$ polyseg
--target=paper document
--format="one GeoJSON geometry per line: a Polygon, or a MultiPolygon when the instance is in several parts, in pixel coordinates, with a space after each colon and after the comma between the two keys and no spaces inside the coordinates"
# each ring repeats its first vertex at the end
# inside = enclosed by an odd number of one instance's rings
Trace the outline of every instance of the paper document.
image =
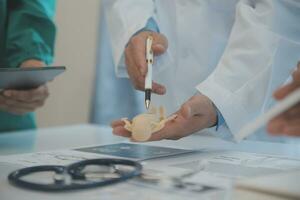
{"type": "Polygon", "coordinates": [[[96,146],[81,148],[70,150],[61,150],[57,151],[41,152],[25,154],[21,154],[9,156],[0,156],[0,162],[5,162],[25,166],[42,165],[40,164],[50,165],[54,164],[63,165],[69,164],[73,162],[88,159],[110,157],[130,159],[138,161],[142,161],[147,160],[173,156],[195,152],[196,151],[191,150],[165,147],[145,145],[140,144],[124,143],[117,143],[106,145],[96,146]]]}
{"type": "MultiPolygon", "coordinates": [[[[90,199],[98,199],[100,195],[104,199],[122,199],[127,200],[136,198],[137,196],[141,199],[150,200],[150,199],[161,200],[169,199],[176,200],[183,199],[188,196],[191,200],[200,198],[209,199],[221,199],[226,195],[226,191],[221,188],[205,185],[207,184],[189,182],[182,185],[176,182],[169,184],[158,184],[157,180],[166,180],[170,177],[176,177],[191,171],[191,170],[169,167],[160,166],[154,169],[147,167],[147,164],[142,163],[144,168],[142,178],[134,179],[122,184],[117,184],[112,187],[104,187],[100,189],[90,190],[85,190],[73,194],[77,194],[71,199],[83,199],[88,195],[90,199]]],[[[40,152],[27,154],[3,156],[0,156],[0,163],[7,163],[15,165],[20,165],[26,167],[41,165],[67,165],[81,160],[88,159],[111,157],[107,155],[96,153],[84,152],[76,150],[57,150],[59,151],[40,152]]],[[[150,160],[146,161],[150,163],[150,160]]]]}
{"type": "MultiPolygon", "coordinates": [[[[101,197],[106,196],[110,199],[118,199],[118,197],[125,197],[121,199],[130,199],[137,196],[141,199],[147,199],[148,194],[155,199],[182,199],[187,195],[192,199],[198,199],[203,196],[210,195],[217,196],[216,200],[227,194],[226,190],[231,188],[234,182],[240,180],[251,177],[282,172],[289,170],[300,169],[300,159],[289,158],[265,154],[250,153],[233,151],[203,151],[195,154],[185,154],[178,157],[164,157],[160,159],[150,160],[142,162],[145,176],[143,180],[135,180],[128,182],[131,184],[123,184],[105,188],[103,190],[95,191],[95,197],[101,193],[101,197]],[[166,187],[160,183],[166,182],[163,180],[180,180],[180,182],[172,182],[166,187]],[[126,194],[117,191],[128,191],[126,194]],[[187,173],[191,175],[188,176],[182,176],[187,173]]],[[[99,158],[112,157],[114,156],[90,152],[86,152],[75,150],[57,150],[59,151],[40,152],[20,155],[0,156],[0,163],[8,163],[27,167],[39,165],[66,165],[81,160],[99,158]]]]}
{"type": "Polygon", "coordinates": [[[13,164],[20,165],[26,167],[41,165],[67,165],[72,163],[75,162],[87,159],[91,159],[108,157],[108,156],[89,153],[80,152],[72,150],[58,150],[60,151],[38,152],[36,153],[20,154],[8,156],[0,156],[0,162],[13,164]]]}
{"type": "Polygon", "coordinates": [[[196,170],[201,166],[201,171],[188,179],[188,181],[200,183],[221,188],[230,188],[235,181],[240,180],[251,177],[257,177],[262,175],[278,173],[282,172],[296,169],[300,169],[300,159],[288,158],[277,156],[270,155],[266,154],[261,154],[241,152],[229,151],[224,151],[226,152],[210,153],[197,159],[185,160],[184,162],[180,161],[175,162],[171,164],[172,167],[176,167],[185,169],[196,170]]]}

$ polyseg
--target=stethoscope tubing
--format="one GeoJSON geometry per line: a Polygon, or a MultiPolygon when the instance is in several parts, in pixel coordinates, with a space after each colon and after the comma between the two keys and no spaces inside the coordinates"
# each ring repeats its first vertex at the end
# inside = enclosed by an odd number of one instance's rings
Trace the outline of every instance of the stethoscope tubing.
{"type": "Polygon", "coordinates": [[[61,174],[65,173],[67,167],[55,165],[45,165],[43,166],[39,166],[29,167],[18,170],[15,171],[9,174],[8,179],[10,183],[19,187],[28,189],[44,191],[55,191],[64,190],[64,187],[62,187],[57,184],[44,184],[31,182],[23,180],[22,181],[22,177],[31,174],[41,172],[54,172],[57,174],[61,174]]]}
{"type": "Polygon", "coordinates": [[[142,172],[142,165],[136,161],[121,159],[116,159],[106,158],[104,159],[93,159],[80,161],[67,166],[50,165],[29,167],[17,170],[9,174],[8,179],[11,184],[24,188],[34,190],[50,192],[55,192],[73,190],[86,189],[98,187],[102,187],[126,181],[140,175],[142,172]],[[127,172],[119,173],[120,177],[115,178],[111,178],[103,181],[88,181],[84,183],[80,183],[75,180],[85,180],[84,174],[82,174],[81,170],[88,165],[111,166],[118,165],[129,166],[135,168],[131,171],[127,172]],[[61,182],[57,182],[46,184],[31,182],[22,179],[22,177],[39,172],[56,172],[54,173],[62,176],[67,175],[71,178],[71,183],[61,182]],[[73,179],[76,182],[72,182],[73,179]]]}
{"type": "Polygon", "coordinates": [[[72,164],[67,167],[67,173],[71,175],[71,177],[76,178],[82,179],[85,177],[82,177],[80,173],[80,169],[82,166],[93,165],[101,165],[106,166],[117,165],[121,165],[134,167],[133,171],[120,174],[120,176],[121,177],[108,179],[104,181],[93,182],[86,184],[83,185],[79,184],[79,185],[75,183],[73,187],[75,187],[75,189],[85,189],[90,188],[101,187],[126,181],[127,180],[135,177],[140,175],[142,171],[142,165],[139,163],[135,161],[119,159],[93,159],[89,160],[85,160],[72,164]]]}

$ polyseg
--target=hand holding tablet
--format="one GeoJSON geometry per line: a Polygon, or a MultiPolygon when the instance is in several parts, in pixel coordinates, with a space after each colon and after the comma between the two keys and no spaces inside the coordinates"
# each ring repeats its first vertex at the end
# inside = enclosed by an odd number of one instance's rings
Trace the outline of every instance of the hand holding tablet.
{"type": "Polygon", "coordinates": [[[0,110],[10,113],[18,115],[22,115],[33,111],[37,108],[42,106],[49,95],[46,83],[54,79],[58,75],[65,71],[65,67],[29,67],[25,66],[20,68],[0,68],[0,90],[2,90],[0,97],[0,110]]]}
{"type": "Polygon", "coordinates": [[[5,89],[24,90],[33,89],[45,84],[50,81],[51,81],[57,76],[65,71],[65,67],[28,67],[24,68],[0,68],[0,89],[5,89]]]}

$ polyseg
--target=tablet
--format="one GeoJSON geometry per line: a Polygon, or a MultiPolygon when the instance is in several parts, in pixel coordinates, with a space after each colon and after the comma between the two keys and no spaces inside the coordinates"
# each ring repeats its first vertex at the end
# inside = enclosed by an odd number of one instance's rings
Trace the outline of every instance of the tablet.
{"type": "Polygon", "coordinates": [[[129,143],[115,143],[117,144],[113,144],[97,146],[83,148],[75,149],[77,151],[106,155],[113,156],[130,159],[141,161],[165,157],[175,156],[189,153],[193,153],[196,151],[185,149],[174,148],[158,146],[153,146],[141,144],[129,143]]]}
{"type": "Polygon", "coordinates": [[[51,81],[57,76],[65,71],[67,69],[63,66],[59,66],[55,67],[43,67],[21,68],[0,68],[0,90],[6,89],[10,89],[23,90],[36,88],[47,83],[47,82],[51,81]]]}

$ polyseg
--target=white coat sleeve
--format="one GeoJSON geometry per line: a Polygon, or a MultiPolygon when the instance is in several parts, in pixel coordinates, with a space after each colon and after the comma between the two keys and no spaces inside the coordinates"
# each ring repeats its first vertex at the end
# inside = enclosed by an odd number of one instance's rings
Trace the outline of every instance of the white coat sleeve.
{"type": "Polygon", "coordinates": [[[106,0],[104,4],[105,8],[105,14],[110,40],[115,68],[116,75],[119,77],[128,77],[127,72],[125,64],[124,55],[124,50],[128,42],[133,35],[138,31],[144,28],[149,18],[154,17],[154,2],[151,0],[106,0]]]}
{"type": "MultiPolygon", "coordinates": [[[[281,80],[281,82],[289,76],[286,75],[290,72],[285,73],[275,74],[274,63],[279,49],[281,37],[274,29],[274,16],[278,9],[276,5],[277,0],[264,0],[260,1],[252,0],[242,0],[237,4],[236,11],[236,15],[235,20],[227,46],[216,68],[208,78],[196,87],[199,91],[210,98],[221,112],[231,133],[236,134],[246,124],[266,110],[266,99],[270,98],[275,87],[270,84],[273,81],[281,80]]],[[[284,68],[283,63],[281,61],[281,68],[284,68]]]]}

